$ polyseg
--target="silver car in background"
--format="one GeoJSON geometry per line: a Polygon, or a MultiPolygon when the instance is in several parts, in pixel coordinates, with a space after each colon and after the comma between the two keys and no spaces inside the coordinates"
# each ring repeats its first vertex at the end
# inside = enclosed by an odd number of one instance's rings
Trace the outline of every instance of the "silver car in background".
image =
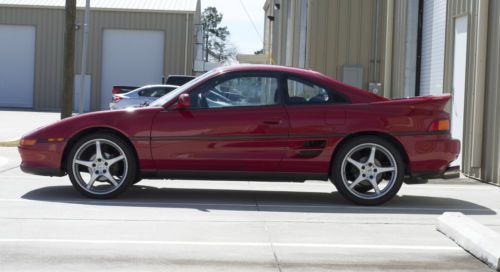
{"type": "Polygon", "coordinates": [[[109,109],[113,110],[118,109],[123,109],[133,107],[143,107],[148,105],[152,102],[170,92],[179,87],[176,85],[147,85],[131,91],[127,93],[121,94],[113,94],[113,101],[109,105],[109,109]]]}

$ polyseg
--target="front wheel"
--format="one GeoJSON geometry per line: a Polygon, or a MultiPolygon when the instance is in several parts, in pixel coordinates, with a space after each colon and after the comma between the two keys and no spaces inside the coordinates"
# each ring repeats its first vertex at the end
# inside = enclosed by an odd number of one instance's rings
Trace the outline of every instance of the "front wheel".
{"type": "Polygon", "coordinates": [[[332,166],[332,180],[340,194],[349,200],[357,204],[366,205],[379,205],[391,199],[399,190],[403,182],[404,176],[404,163],[400,153],[391,143],[381,138],[370,136],[364,136],[353,139],[341,146],[339,150],[336,154],[332,166]]]}
{"type": "Polygon", "coordinates": [[[101,199],[112,198],[123,192],[130,184],[136,180],[137,164],[133,151],[129,144],[116,135],[109,133],[95,133],[84,137],[73,145],[69,154],[66,168],[71,181],[73,185],[79,192],[88,197],[101,199]]]}

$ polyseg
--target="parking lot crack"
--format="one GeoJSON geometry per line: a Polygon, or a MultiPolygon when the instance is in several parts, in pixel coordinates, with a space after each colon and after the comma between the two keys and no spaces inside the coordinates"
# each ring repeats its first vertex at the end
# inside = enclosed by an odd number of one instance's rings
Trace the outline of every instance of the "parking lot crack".
{"type": "MultiPolygon", "coordinates": [[[[276,266],[279,272],[283,272],[282,271],[278,256],[277,255],[275,246],[271,236],[267,222],[267,220],[263,219],[262,221],[264,226],[264,230],[266,234],[273,256],[276,266]]],[[[254,195],[254,199],[257,211],[259,212],[263,211],[260,208],[257,197],[255,196],[254,195]]]]}

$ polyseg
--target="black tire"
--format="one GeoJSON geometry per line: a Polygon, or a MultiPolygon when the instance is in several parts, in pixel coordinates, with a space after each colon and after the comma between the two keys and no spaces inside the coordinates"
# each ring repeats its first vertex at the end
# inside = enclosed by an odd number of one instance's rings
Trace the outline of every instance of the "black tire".
{"type": "Polygon", "coordinates": [[[404,178],[404,161],[402,156],[392,143],[384,139],[373,136],[361,136],[352,139],[340,146],[333,159],[331,180],[341,195],[348,200],[354,203],[362,205],[379,205],[386,202],[395,196],[400,189],[404,178]],[[376,152],[378,152],[382,162],[387,156],[387,163],[392,163],[390,168],[396,169],[395,172],[379,173],[373,169],[384,169],[381,167],[377,168],[377,163],[382,164],[377,160],[373,167],[370,164],[371,171],[370,178],[373,177],[372,181],[377,183],[377,186],[367,185],[366,181],[361,178],[361,182],[351,188],[347,185],[355,182],[349,183],[348,175],[354,176],[358,173],[357,178],[364,173],[369,173],[361,171],[368,171],[368,162],[355,161],[361,165],[358,172],[357,166],[353,166],[355,173],[351,172],[347,173],[348,161],[348,156],[363,151],[363,145],[367,148],[371,146],[375,147],[376,152]],[[380,183],[380,181],[384,175],[388,175],[391,181],[386,182],[388,187],[376,194],[375,189],[380,183]],[[343,167],[347,169],[343,175],[343,167]],[[374,193],[368,193],[371,189],[374,193]],[[360,151],[355,151],[359,148],[360,151]]]}
{"type": "MultiPolygon", "coordinates": [[[[78,140],[71,148],[66,160],[66,170],[73,186],[78,192],[87,197],[97,199],[108,199],[116,197],[129,187],[133,182],[137,180],[137,163],[133,149],[128,143],[118,136],[109,132],[97,132],[85,136],[78,140]],[[124,156],[123,162],[114,162],[117,166],[118,170],[122,175],[118,176],[120,182],[114,185],[109,182],[108,191],[105,190],[93,192],[92,187],[85,189],[82,180],[81,173],[75,173],[74,169],[76,168],[78,172],[87,172],[90,174],[91,169],[86,166],[79,165],[74,168],[73,163],[78,151],[87,148],[90,150],[86,153],[91,153],[91,142],[91,141],[107,141],[103,143],[103,149],[102,153],[104,157],[111,155],[104,150],[105,145],[109,143],[110,147],[106,147],[110,150],[115,147],[115,145],[121,149],[122,153],[119,154],[124,156]],[[89,170],[80,170],[86,168],[89,170]],[[124,167],[117,164],[125,165],[124,167]],[[89,147],[84,147],[85,144],[89,147]]],[[[110,164],[107,169],[111,177],[113,177],[112,171],[115,166],[110,164]]],[[[99,176],[95,175],[99,177],[92,184],[96,182],[106,182],[103,175],[99,176]],[[104,179],[102,181],[98,179],[104,179]]],[[[97,161],[97,152],[94,156],[97,161]]],[[[106,161],[105,157],[102,161],[106,161]]],[[[110,160],[114,158],[107,158],[110,160]]],[[[101,170],[105,173],[107,171],[101,170]]]]}

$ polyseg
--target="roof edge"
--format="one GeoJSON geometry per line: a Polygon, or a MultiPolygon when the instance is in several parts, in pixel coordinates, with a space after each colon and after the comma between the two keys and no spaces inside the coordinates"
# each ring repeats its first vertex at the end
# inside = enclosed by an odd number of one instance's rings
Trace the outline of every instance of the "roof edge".
{"type": "MultiPolygon", "coordinates": [[[[195,14],[197,10],[165,10],[143,9],[135,9],[115,8],[111,8],[91,7],[91,11],[99,11],[122,12],[135,12],[142,13],[147,12],[151,13],[170,14],[195,14]]],[[[65,6],[60,6],[38,5],[26,5],[4,4],[0,4],[0,9],[1,7],[12,8],[21,8],[44,9],[57,9],[64,10],[65,6]]],[[[77,7],[77,10],[85,10],[85,7],[77,7]]]]}

